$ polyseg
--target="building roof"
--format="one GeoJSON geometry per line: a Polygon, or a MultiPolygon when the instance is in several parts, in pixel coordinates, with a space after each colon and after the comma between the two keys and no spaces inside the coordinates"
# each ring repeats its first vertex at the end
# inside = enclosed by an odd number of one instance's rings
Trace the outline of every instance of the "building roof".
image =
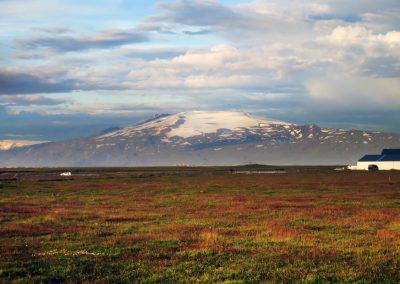
{"type": "Polygon", "coordinates": [[[382,155],[366,155],[363,157],[358,161],[363,162],[378,161],[381,156],[382,155]]]}
{"type": "Polygon", "coordinates": [[[400,161],[400,149],[384,149],[381,155],[366,155],[359,160],[359,162],[368,162],[391,161],[400,161]]]}
{"type": "Polygon", "coordinates": [[[380,159],[379,157],[379,161],[400,161],[400,155],[382,155],[380,159]]]}
{"type": "Polygon", "coordinates": [[[396,155],[400,156],[400,149],[385,149],[383,150],[381,155],[394,155],[398,156],[396,155]]]}

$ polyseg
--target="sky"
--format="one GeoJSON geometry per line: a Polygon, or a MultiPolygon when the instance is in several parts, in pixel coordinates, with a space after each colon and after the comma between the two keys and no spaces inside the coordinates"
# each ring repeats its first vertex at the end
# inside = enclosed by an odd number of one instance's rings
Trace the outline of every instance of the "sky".
{"type": "Polygon", "coordinates": [[[62,140],[95,134],[109,127],[133,124],[157,114],[196,110],[240,110],[262,117],[282,120],[298,124],[314,123],[326,127],[368,129],[400,132],[400,0],[318,0],[256,0],[252,1],[182,0],[169,1],[107,0],[0,0],[0,139],[62,140]]]}

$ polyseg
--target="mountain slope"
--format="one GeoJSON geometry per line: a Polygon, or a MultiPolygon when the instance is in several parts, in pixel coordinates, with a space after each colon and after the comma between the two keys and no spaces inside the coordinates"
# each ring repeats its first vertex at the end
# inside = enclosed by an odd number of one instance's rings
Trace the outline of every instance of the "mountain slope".
{"type": "Polygon", "coordinates": [[[0,164],[10,166],[138,166],[187,164],[210,165],[254,163],[273,164],[344,164],[353,162],[364,154],[378,152],[383,148],[400,147],[400,135],[388,133],[321,128],[316,125],[299,126],[284,122],[257,118],[242,112],[215,112],[195,111],[169,115],[163,115],[134,126],[131,126],[101,134],[97,136],[56,143],[48,143],[4,152],[0,154],[0,164]]]}
{"type": "Polygon", "coordinates": [[[38,144],[45,143],[45,141],[39,141],[21,140],[0,140],[0,151],[8,150],[16,148],[29,146],[38,144]]]}

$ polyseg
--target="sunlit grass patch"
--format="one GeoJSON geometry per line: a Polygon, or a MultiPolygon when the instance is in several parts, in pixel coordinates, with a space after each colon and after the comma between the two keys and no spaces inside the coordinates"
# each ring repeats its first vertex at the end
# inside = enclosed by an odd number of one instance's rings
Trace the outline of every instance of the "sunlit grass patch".
{"type": "Polygon", "coordinates": [[[121,172],[111,178],[85,179],[62,181],[10,181],[3,183],[0,193],[0,282],[14,280],[25,282],[103,281],[128,283],[135,282],[153,283],[204,282],[248,283],[261,282],[361,282],[400,282],[400,206],[400,175],[392,174],[391,184],[385,183],[385,176],[358,175],[354,173],[340,173],[340,180],[336,173],[301,173],[282,175],[278,178],[268,175],[235,176],[223,174],[170,175],[141,173],[129,175],[121,172]]]}

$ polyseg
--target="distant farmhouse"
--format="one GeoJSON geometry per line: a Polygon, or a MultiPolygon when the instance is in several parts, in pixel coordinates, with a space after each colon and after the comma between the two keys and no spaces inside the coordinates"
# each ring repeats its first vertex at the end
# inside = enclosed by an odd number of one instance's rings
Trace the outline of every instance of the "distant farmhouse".
{"type": "Polygon", "coordinates": [[[400,149],[384,149],[380,155],[366,155],[358,161],[356,166],[349,166],[348,168],[352,170],[400,170],[400,149]]]}

